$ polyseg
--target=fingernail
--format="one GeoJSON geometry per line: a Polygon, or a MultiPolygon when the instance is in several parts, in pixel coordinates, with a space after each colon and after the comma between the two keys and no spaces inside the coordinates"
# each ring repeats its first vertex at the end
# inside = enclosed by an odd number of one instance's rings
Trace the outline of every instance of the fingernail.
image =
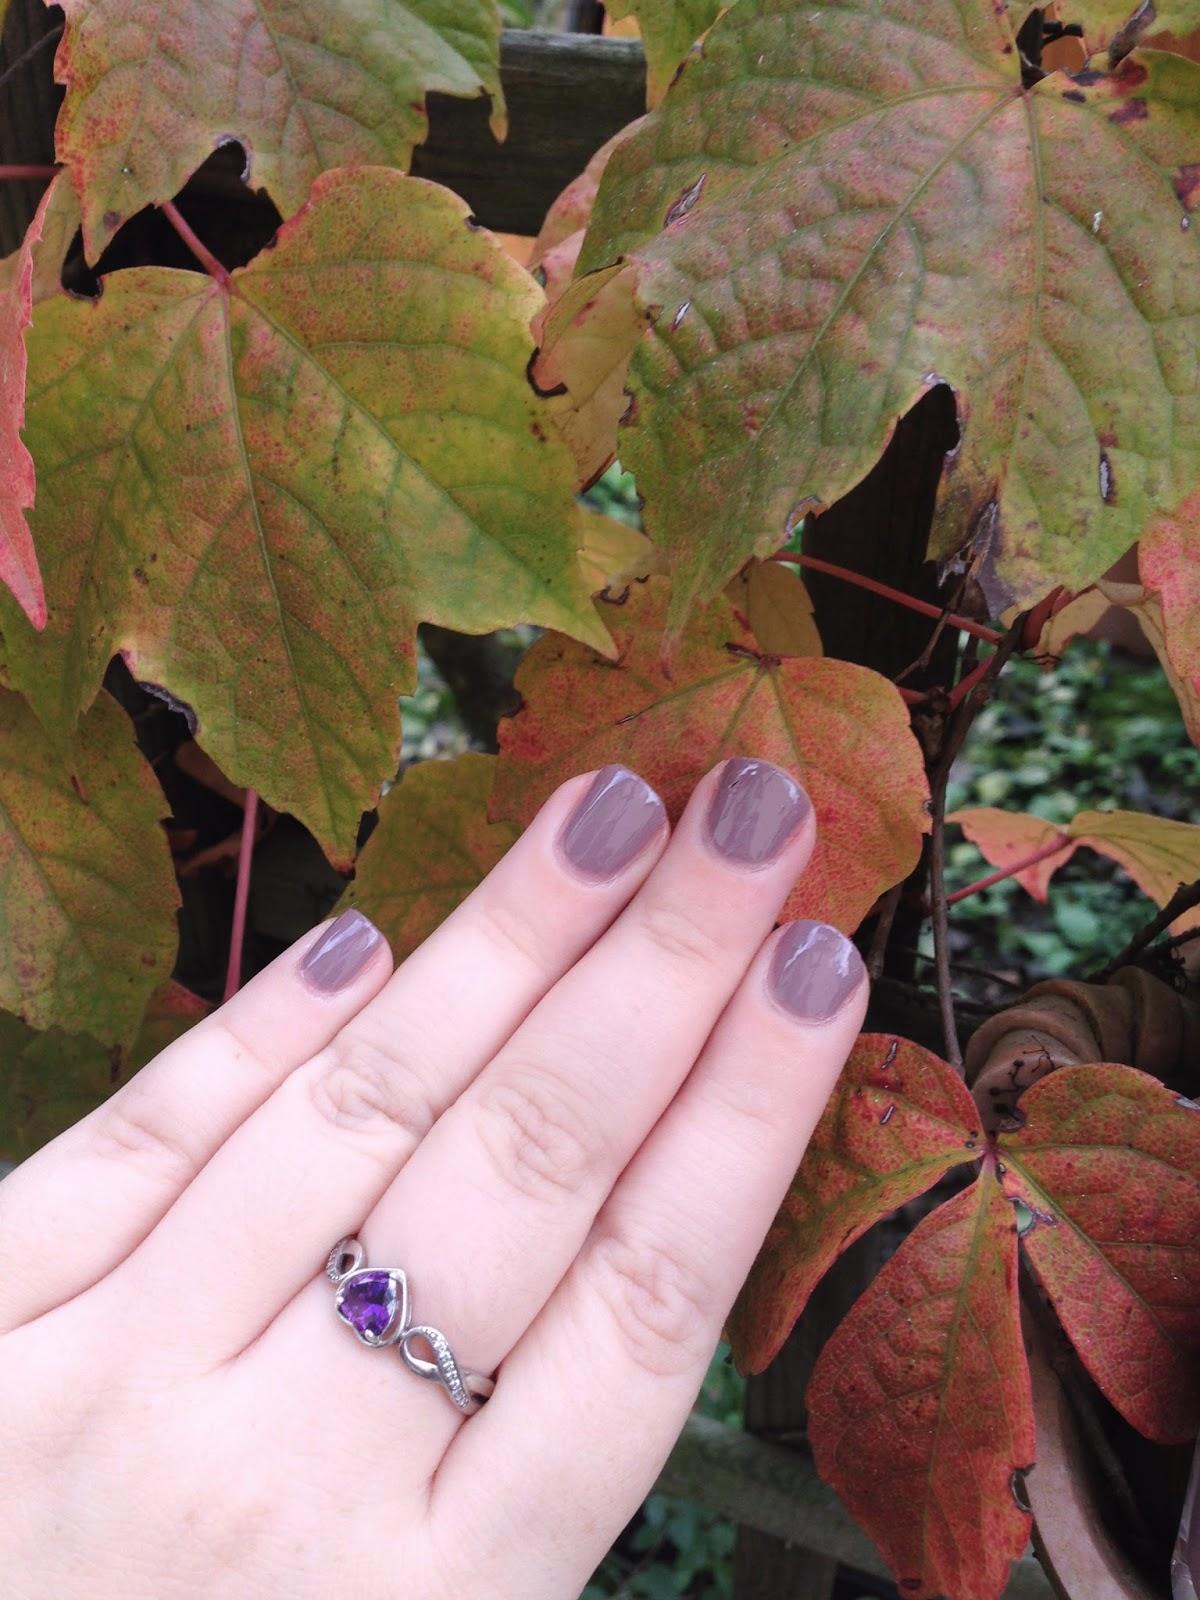
{"type": "Polygon", "coordinates": [[[707,829],[712,845],[726,858],[745,865],[761,866],[774,860],[794,836],[812,809],[806,791],[787,772],[767,762],[737,757],[726,762],[707,814],[707,829]]]}
{"type": "Polygon", "coordinates": [[[325,993],[334,993],[348,986],[360,973],[383,940],[382,934],[369,919],[356,909],[351,908],[341,913],[330,925],[305,956],[300,969],[303,977],[313,988],[325,993]]]}
{"type": "Polygon", "coordinates": [[[623,766],[610,764],[598,773],[561,834],[561,848],[578,874],[597,882],[609,880],[631,863],[661,830],[667,818],[662,801],[646,782],[623,766]]]}
{"type": "Polygon", "coordinates": [[[813,1022],[829,1020],[839,1012],[856,991],[865,973],[864,963],[853,943],[832,926],[808,920],[798,920],[786,926],[775,947],[768,974],[768,989],[775,1001],[798,1018],[813,1022]]]}

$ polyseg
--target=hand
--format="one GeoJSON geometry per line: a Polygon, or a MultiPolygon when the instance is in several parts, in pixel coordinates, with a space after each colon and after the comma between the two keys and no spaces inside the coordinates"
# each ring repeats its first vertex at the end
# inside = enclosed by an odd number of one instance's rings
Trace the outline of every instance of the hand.
{"type": "Polygon", "coordinates": [[[353,910],[311,933],[104,1104],[0,1183],[0,1566],[10,1600],[292,1600],[409,1595],[414,1600],[572,1600],[649,1488],[686,1419],[721,1329],[862,1021],[867,980],[850,942],[819,924],[770,929],[813,844],[813,815],[803,791],[778,768],[735,758],[701,781],[671,839],[659,798],[635,775],[615,767],[565,783],[491,875],[396,973],[379,931],[353,910]],[[407,1271],[414,1322],[441,1328],[462,1366],[497,1375],[494,1396],[470,1418],[406,1367],[397,1348],[367,1349],[337,1314],[323,1264],[336,1240],[359,1235],[371,1266],[407,1271]]]}

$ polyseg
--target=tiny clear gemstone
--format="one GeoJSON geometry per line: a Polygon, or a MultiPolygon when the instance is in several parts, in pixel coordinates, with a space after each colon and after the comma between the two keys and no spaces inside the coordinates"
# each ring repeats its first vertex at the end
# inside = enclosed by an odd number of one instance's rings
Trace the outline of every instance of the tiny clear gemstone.
{"type": "Polygon", "coordinates": [[[388,1272],[367,1270],[359,1273],[346,1284],[337,1308],[340,1314],[359,1335],[377,1339],[386,1332],[396,1312],[398,1296],[396,1287],[388,1272]]]}

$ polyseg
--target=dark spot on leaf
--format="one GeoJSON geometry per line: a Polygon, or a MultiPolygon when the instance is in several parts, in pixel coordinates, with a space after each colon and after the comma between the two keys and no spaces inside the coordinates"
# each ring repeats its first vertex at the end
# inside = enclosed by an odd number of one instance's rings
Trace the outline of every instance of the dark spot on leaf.
{"type": "Polygon", "coordinates": [[[630,392],[624,409],[618,423],[623,426],[631,423],[636,418],[638,407],[638,402],[636,394],[630,392]]]}
{"type": "Polygon", "coordinates": [[[922,1585],[922,1580],[918,1577],[907,1577],[899,1580],[898,1588],[912,1592],[920,1589],[922,1585]]]}
{"type": "MultiPolygon", "coordinates": [[[[1113,448],[1117,446],[1119,441],[1117,435],[1110,429],[1100,430],[1098,435],[1098,439],[1101,446],[1107,449],[1113,448]]],[[[1015,1064],[1017,1067],[1023,1066],[1023,1061],[1018,1060],[1015,1064]]]]}
{"type": "Polygon", "coordinates": [[[1122,62],[1113,79],[1116,90],[1123,95],[1129,95],[1144,85],[1148,80],[1149,74],[1147,68],[1140,62],[1126,60],[1122,62]]]}
{"type": "Polygon", "coordinates": [[[1105,74],[1096,69],[1086,69],[1074,75],[1073,81],[1088,88],[1104,81],[1105,74]]]}
{"type": "Polygon", "coordinates": [[[880,1125],[885,1126],[891,1121],[894,1116],[897,1106],[893,1103],[889,1103],[880,1118],[880,1125]]]}
{"type": "Polygon", "coordinates": [[[785,536],[790,538],[801,524],[810,516],[817,515],[825,509],[825,503],[817,496],[809,495],[801,498],[788,514],[785,524],[785,536]]]}
{"type": "Polygon", "coordinates": [[[672,331],[677,330],[681,324],[692,303],[690,299],[684,301],[675,312],[670,325],[672,331]]]}
{"type": "Polygon", "coordinates": [[[1107,451],[1102,448],[1100,452],[1098,477],[1101,497],[1106,504],[1111,505],[1115,503],[1117,498],[1117,492],[1115,476],[1107,451]]]}
{"type": "Polygon", "coordinates": [[[173,695],[166,687],[147,680],[138,680],[138,686],[148,693],[160,699],[172,710],[184,717],[190,733],[194,736],[200,727],[196,712],[190,705],[173,695]]]}
{"type": "Polygon", "coordinates": [[[1109,120],[1114,124],[1123,125],[1146,120],[1149,115],[1148,108],[1144,100],[1131,98],[1115,111],[1110,114],[1109,120]]]}
{"type": "Polygon", "coordinates": [[[1006,54],[1011,54],[1013,51],[1013,46],[1011,42],[1009,43],[1005,43],[1002,48],[1002,53],[1006,54]]]}
{"type": "Polygon", "coordinates": [[[526,374],[528,382],[536,394],[543,398],[555,397],[567,393],[567,386],[561,382],[550,388],[543,388],[539,385],[535,373],[535,365],[540,351],[535,349],[531,354],[526,367],[526,374]]]}
{"type": "Polygon", "coordinates": [[[132,576],[138,583],[144,587],[148,584],[148,578],[144,570],[141,566],[135,566],[132,572],[132,576]]]}
{"type": "Polygon", "coordinates": [[[882,1064],[881,1070],[886,1072],[891,1066],[895,1060],[899,1046],[899,1039],[893,1038],[889,1045],[882,1064]]]}
{"type": "Polygon", "coordinates": [[[468,214],[464,220],[467,228],[471,231],[482,231],[482,226],[477,220],[473,214],[468,214]]]}
{"type": "Polygon", "coordinates": [[[599,598],[613,605],[622,606],[626,604],[631,592],[631,585],[627,585],[620,593],[615,593],[606,586],[600,593],[599,598]]]}
{"type": "Polygon", "coordinates": [[[546,434],[540,422],[536,419],[531,422],[530,428],[532,435],[540,441],[544,442],[546,438],[546,434]]]}
{"type": "Polygon", "coordinates": [[[123,219],[120,213],[114,210],[109,210],[104,213],[103,218],[103,223],[106,230],[114,232],[120,227],[123,219]]]}
{"type": "Polygon", "coordinates": [[[1176,194],[1186,210],[1190,213],[1195,209],[1197,196],[1200,191],[1200,163],[1187,163],[1180,167],[1173,181],[1176,194]]]}
{"type": "Polygon", "coordinates": [[[1028,1466],[1013,1468],[1010,1476],[1009,1485],[1013,1500],[1019,1510],[1026,1514],[1032,1514],[1032,1506],[1029,1499],[1026,1481],[1026,1477],[1033,1469],[1033,1463],[1028,1466]]]}
{"type": "MultiPolygon", "coordinates": [[[[1144,0],[1113,36],[1109,50],[1109,69],[1115,69],[1136,45],[1141,37],[1157,18],[1157,11],[1153,0],[1144,0]]],[[[1138,70],[1145,74],[1145,69],[1138,66],[1138,70]]]]}
{"type": "Polygon", "coordinates": [[[706,180],[706,174],[702,173],[691,185],[684,189],[668,209],[665,215],[664,226],[668,227],[684,218],[694,207],[699,199],[706,180]]]}
{"type": "Polygon", "coordinates": [[[1064,91],[1063,98],[1074,103],[1087,104],[1087,96],[1081,91],[1072,89],[1064,91]]]}

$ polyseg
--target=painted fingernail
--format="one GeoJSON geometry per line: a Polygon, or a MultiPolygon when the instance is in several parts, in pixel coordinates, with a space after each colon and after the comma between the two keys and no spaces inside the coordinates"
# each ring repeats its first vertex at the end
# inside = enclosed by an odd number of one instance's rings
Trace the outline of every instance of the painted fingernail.
{"type": "Polygon", "coordinates": [[[768,973],[768,988],[775,1002],[800,1019],[813,1022],[829,1020],[837,1014],[856,992],[865,973],[864,963],[853,943],[832,926],[808,920],[798,920],[786,926],[775,946],[768,973]]]}
{"type": "Polygon", "coordinates": [[[631,863],[661,830],[667,818],[661,799],[645,781],[622,765],[610,765],[598,772],[589,789],[566,824],[560,839],[561,848],[577,873],[595,882],[610,880],[631,863]]]}
{"type": "Polygon", "coordinates": [[[788,773],[770,763],[739,757],[726,762],[708,811],[707,830],[711,843],[721,855],[742,865],[761,866],[775,860],[808,817],[812,806],[804,789],[788,773]]]}
{"type": "Polygon", "coordinates": [[[356,909],[351,908],[341,913],[306,954],[301,965],[301,974],[312,987],[324,993],[334,993],[346,987],[358,976],[383,940],[383,936],[371,921],[356,909]]]}

